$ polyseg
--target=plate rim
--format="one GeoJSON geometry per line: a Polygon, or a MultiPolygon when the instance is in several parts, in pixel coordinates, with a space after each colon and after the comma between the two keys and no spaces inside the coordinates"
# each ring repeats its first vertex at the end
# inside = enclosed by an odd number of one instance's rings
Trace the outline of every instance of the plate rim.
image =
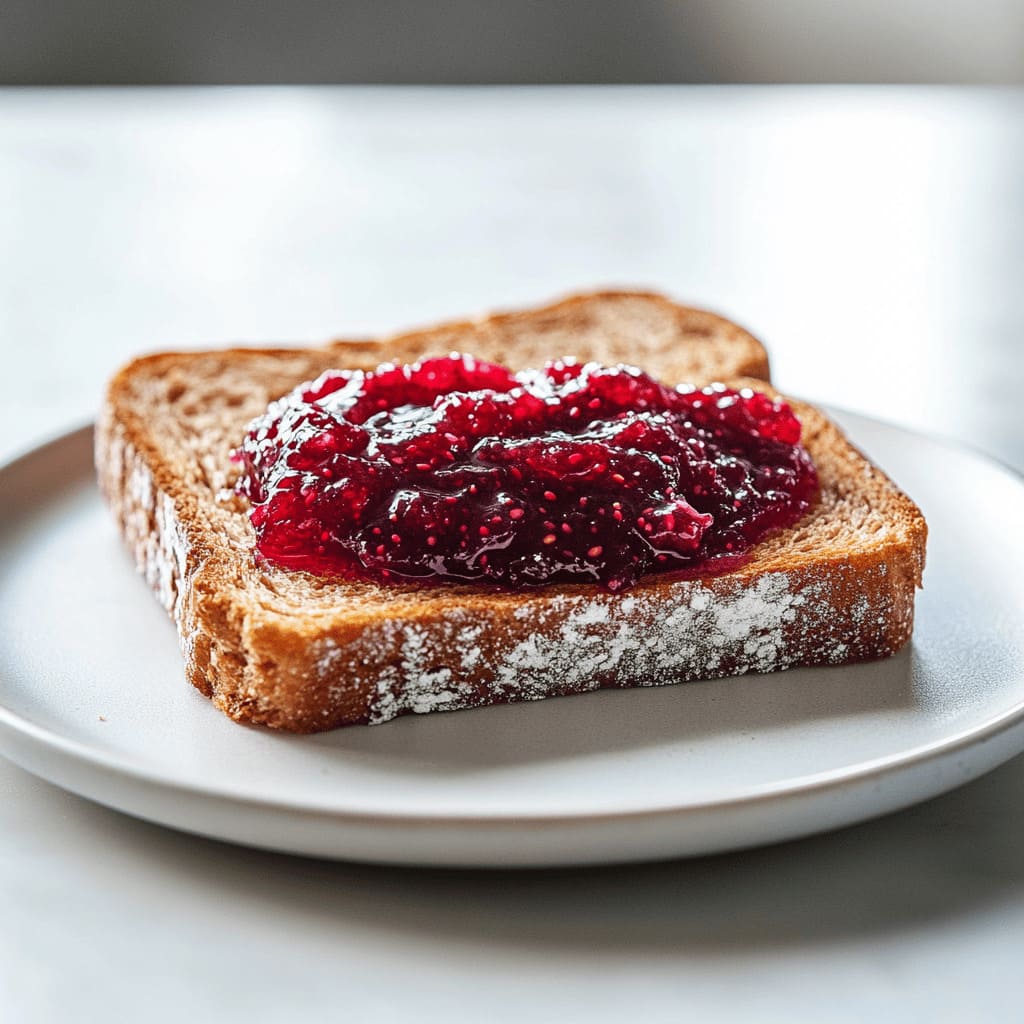
{"type": "MultiPolygon", "coordinates": [[[[414,826],[559,827],[617,823],[700,814],[712,811],[731,812],[784,799],[812,798],[939,761],[959,751],[991,741],[1024,722],[1024,690],[1019,700],[1007,709],[957,733],[889,755],[874,758],[851,767],[832,769],[753,787],[736,794],[685,802],[594,811],[553,810],[534,814],[424,813],[353,808],[299,799],[283,799],[238,791],[215,783],[183,781],[70,737],[31,721],[7,706],[0,695],[0,733],[11,734],[41,749],[162,792],[240,804],[251,809],[329,818],[339,824],[358,826],[414,826]]],[[[821,407],[841,418],[854,419],[982,461],[1023,488],[1024,473],[972,445],[836,406],[821,407]]],[[[30,462],[47,456],[52,450],[83,442],[94,434],[95,423],[89,422],[60,433],[0,463],[0,478],[30,462]]]]}

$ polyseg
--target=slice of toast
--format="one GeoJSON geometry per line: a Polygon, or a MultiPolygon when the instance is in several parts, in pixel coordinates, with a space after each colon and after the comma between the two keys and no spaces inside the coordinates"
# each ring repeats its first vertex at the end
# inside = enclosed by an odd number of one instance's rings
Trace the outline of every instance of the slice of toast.
{"type": "Polygon", "coordinates": [[[821,412],[794,401],[822,485],[819,503],[799,524],[761,543],[741,569],[712,578],[682,581],[651,575],[618,597],[587,584],[558,584],[512,594],[466,583],[424,587],[329,580],[257,563],[246,505],[230,491],[236,471],[229,457],[250,422],[270,401],[330,367],[371,368],[383,360],[408,361],[458,350],[520,369],[559,356],[636,364],[667,382],[724,380],[765,390],[768,367],[764,349],[751,335],[725,320],[648,294],[600,292],[532,311],[440,327],[380,341],[338,342],[322,348],[169,353],[138,359],[114,377],[97,428],[97,464],[101,486],[142,572],[177,623],[189,680],[233,719],[304,733],[388,719],[403,713],[462,708],[615,687],[654,685],[689,679],[876,658],[894,653],[909,639],[924,560],[926,525],[917,507],[859,453],[821,412]]]}

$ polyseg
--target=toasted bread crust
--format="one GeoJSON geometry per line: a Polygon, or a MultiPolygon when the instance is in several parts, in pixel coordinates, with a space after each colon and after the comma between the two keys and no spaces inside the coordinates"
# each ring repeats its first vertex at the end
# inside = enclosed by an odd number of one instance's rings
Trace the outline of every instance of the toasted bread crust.
{"type": "MultiPolygon", "coordinates": [[[[759,343],[725,320],[676,307],[660,297],[623,292],[580,297],[540,310],[439,328],[382,342],[347,342],[310,350],[233,350],[227,353],[163,354],[134,362],[113,380],[97,427],[97,463],[101,485],[139,568],[177,623],[189,680],[235,720],[310,733],[352,723],[381,722],[403,713],[453,709],[587,691],[884,657],[900,649],[911,636],[915,589],[923,571],[926,527],[915,505],[863,457],[819,411],[794,402],[821,477],[821,501],[804,522],[761,545],[744,568],[712,579],[682,581],[653,575],[619,597],[587,585],[555,585],[512,594],[464,584],[422,589],[332,581],[255,566],[245,509],[215,497],[230,477],[224,439],[237,443],[251,415],[271,397],[331,365],[363,366],[463,347],[490,359],[547,320],[557,335],[575,331],[602,304],[641,301],[732,339],[714,356],[724,378],[768,367],[759,343]],[[203,432],[205,413],[152,408],[146,388],[158,381],[165,395],[210,379],[211,366],[229,365],[255,395],[224,401],[216,445],[203,432]],[[182,448],[173,448],[171,414],[188,421],[182,448]]],[[[684,361],[674,352],[644,367],[669,381],[684,361]]],[[[587,359],[603,347],[592,343],[571,353],[587,359]]],[[[529,363],[510,354],[501,356],[512,365],[529,363]]],[[[686,344],[702,345],[699,331],[686,344]]]]}

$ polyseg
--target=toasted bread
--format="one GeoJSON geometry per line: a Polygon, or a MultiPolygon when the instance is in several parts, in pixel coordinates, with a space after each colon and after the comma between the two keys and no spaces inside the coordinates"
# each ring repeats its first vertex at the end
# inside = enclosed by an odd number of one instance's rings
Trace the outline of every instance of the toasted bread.
{"type": "Polygon", "coordinates": [[[153,355],[130,363],[111,383],[96,431],[99,482],[139,567],[178,626],[188,679],[233,719],[302,733],[387,720],[403,713],[464,708],[616,687],[655,685],[691,679],[878,658],[894,653],[909,640],[924,561],[926,526],[918,509],[882,472],[871,465],[821,412],[793,401],[821,482],[820,500],[803,521],[759,544],[743,568],[710,578],[682,581],[652,574],[621,596],[584,584],[555,584],[513,593],[470,584],[394,585],[335,580],[275,568],[253,558],[254,539],[244,503],[232,494],[231,450],[270,401],[330,367],[371,368],[383,360],[405,361],[460,350],[519,369],[558,356],[635,363],[666,382],[723,380],[768,391],[768,364],[764,349],[750,334],[722,318],[640,293],[601,293],[573,298],[552,306],[372,341],[339,342],[309,349],[242,349],[153,355]]]}

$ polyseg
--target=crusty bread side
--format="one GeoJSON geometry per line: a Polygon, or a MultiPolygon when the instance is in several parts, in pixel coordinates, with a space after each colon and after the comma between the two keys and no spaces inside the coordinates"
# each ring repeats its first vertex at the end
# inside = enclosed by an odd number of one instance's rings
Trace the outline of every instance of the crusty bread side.
{"type": "Polygon", "coordinates": [[[342,343],[307,350],[244,350],[152,356],[132,363],[113,380],[97,429],[97,462],[101,486],[142,571],[178,625],[189,680],[234,719],[305,733],[360,722],[383,722],[401,713],[461,708],[611,687],[653,685],[695,678],[882,657],[900,649],[912,633],[914,591],[923,569],[926,526],[915,505],[863,457],[819,411],[794,402],[823,485],[819,504],[801,523],[758,546],[750,563],[735,572],[704,580],[676,581],[653,575],[618,597],[588,585],[555,585],[513,595],[463,583],[428,588],[333,581],[256,564],[245,506],[228,490],[234,476],[228,453],[268,401],[331,366],[371,366],[387,358],[404,361],[457,349],[520,367],[558,355],[637,363],[663,379],[700,381],[768,370],[761,346],[745,332],[709,314],[681,309],[656,296],[607,293],[576,298],[552,307],[373,342],[342,343]]]}

